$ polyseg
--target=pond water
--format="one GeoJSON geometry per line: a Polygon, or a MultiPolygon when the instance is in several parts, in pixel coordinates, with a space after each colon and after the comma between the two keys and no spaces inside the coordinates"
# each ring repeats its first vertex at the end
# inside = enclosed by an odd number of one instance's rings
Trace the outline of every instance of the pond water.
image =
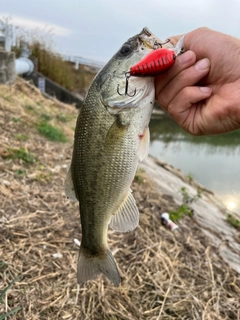
{"type": "Polygon", "coordinates": [[[226,207],[233,212],[240,214],[240,129],[223,135],[213,136],[206,136],[196,137],[187,133],[182,129],[170,118],[164,115],[156,119],[153,118],[150,123],[150,132],[151,140],[149,153],[153,156],[158,158],[180,169],[185,175],[189,175],[205,187],[213,191],[219,196],[226,207]]]}

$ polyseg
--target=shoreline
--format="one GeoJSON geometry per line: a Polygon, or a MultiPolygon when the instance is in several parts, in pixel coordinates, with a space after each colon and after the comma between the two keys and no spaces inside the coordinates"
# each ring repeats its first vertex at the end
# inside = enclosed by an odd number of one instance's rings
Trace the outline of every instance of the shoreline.
{"type": "Polygon", "coordinates": [[[197,223],[201,229],[210,240],[211,244],[217,249],[220,255],[234,270],[240,274],[240,236],[238,240],[237,237],[239,232],[227,223],[226,219],[229,212],[224,206],[214,192],[202,186],[193,180],[190,181],[181,171],[166,163],[156,158],[150,156],[145,160],[139,164],[139,168],[145,172],[154,185],[156,190],[159,194],[159,196],[164,195],[172,198],[177,205],[181,205],[182,202],[180,190],[184,187],[190,196],[194,196],[196,193],[198,188],[202,188],[202,193],[201,198],[194,202],[191,206],[194,212],[194,223],[197,223]]]}

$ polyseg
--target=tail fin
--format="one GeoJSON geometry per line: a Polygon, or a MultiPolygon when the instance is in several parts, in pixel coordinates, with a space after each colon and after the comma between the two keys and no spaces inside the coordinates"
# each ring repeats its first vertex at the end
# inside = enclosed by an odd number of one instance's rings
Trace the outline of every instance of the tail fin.
{"type": "Polygon", "coordinates": [[[118,269],[111,251],[107,249],[105,254],[101,254],[100,256],[91,256],[85,253],[85,251],[80,247],[78,262],[77,275],[78,283],[80,284],[88,280],[93,279],[99,274],[102,273],[116,286],[118,286],[120,282],[120,277],[118,269]]]}

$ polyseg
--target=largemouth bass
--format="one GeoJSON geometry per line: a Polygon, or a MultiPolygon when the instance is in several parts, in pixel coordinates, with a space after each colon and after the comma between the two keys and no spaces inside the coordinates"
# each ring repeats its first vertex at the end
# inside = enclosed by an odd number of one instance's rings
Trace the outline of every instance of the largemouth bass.
{"type": "Polygon", "coordinates": [[[77,276],[79,284],[94,278],[102,272],[116,287],[120,282],[120,275],[112,253],[108,247],[107,238],[108,226],[117,231],[124,232],[131,231],[137,227],[139,220],[139,212],[130,188],[139,161],[143,160],[148,155],[149,137],[149,131],[148,127],[155,98],[154,81],[153,77],[141,78],[131,78],[129,85],[129,92],[136,90],[136,94],[132,96],[121,96],[116,92],[119,84],[121,88],[125,88],[125,74],[130,68],[147,54],[152,51],[156,42],[161,41],[145,27],[141,33],[129,39],[103,68],[98,73],[91,84],[78,117],[76,126],[72,159],[65,185],[66,195],[71,199],[79,201],[82,236],[78,261],[77,276]]]}

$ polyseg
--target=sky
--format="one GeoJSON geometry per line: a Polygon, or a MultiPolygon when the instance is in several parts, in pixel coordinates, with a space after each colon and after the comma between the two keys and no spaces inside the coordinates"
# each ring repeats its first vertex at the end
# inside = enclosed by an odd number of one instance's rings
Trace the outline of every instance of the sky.
{"type": "Polygon", "coordinates": [[[204,26],[240,38],[240,0],[166,0],[148,0],[146,1],[136,0],[41,0],[35,1],[31,0],[0,0],[1,7],[0,18],[5,17],[11,17],[11,23],[21,27],[27,30],[34,30],[38,29],[43,39],[47,39],[51,38],[52,49],[62,54],[78,56],[98,61],[107,62],[115,53],[127,39],[138,33],[146,26],[157,36],[163,40],[177,34],[184,34],[199,27],[204,26]],[[46,36],[43,30],[47,31],[46,36]],[[52,36],[49,36],[50,29],[52,36]]]}

